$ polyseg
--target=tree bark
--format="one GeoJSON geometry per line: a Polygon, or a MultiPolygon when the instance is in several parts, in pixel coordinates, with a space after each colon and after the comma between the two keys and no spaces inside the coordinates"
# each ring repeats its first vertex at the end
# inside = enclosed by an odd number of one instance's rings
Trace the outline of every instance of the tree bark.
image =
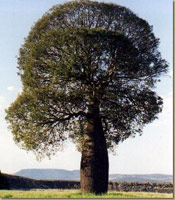
{"type": "Polygon", "coordinates": [[[91,112],[87,118],[86,124],[84,128],[84,139],[82,148],[81,169],[80,173],[81,183],[81,189],[83,193],[88,192],[97,194],[106,193],[108,189],[108,174],[109,168],[108,159],[108,155],[106,142],[102,126],[102,124],[101,120],[99,116],[99,110],[98,108],[96,109],[92,109],[91,112]]]}

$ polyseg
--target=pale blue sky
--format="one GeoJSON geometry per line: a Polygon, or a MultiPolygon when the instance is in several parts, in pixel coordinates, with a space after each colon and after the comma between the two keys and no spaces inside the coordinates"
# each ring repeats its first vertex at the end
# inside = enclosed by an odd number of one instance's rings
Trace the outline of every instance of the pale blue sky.
{"type": "MultiPolygon", "coordinates": [[[[18,51],[33,24],[49,9],[54,5],[66,1],[50,0],[0,0],[0,22],[1,26],[0,31],[0,112],[0,168],[3,172],[12,173],[24,168],[61,168],[73,170],[74,169],[79,169],[81,156],[70,143],[66,144],[63,152],[59,152],[50,161],[46,158],[41,162],[37,162],[33,154],[31,153],[27,154],[24,150],[19,149],[14,143],[12,139],[12,135],[8,129],[4,117],[5,115],[4,110],[8,105],[14,101],[18,93],[21,89],[21,84],[20,79],[17,75],[17,59],[18,51]]],[[[172,0],[112,0],[109,2],[113,2],[125,6],[129,8],[140,17],[146,19],[153,28],[156,37],[160,38],[160,50],[163,57],[169,62],[170,66],[168,76],[163,77],[161,83],[158,84],[157,89],[158,94],[164,98],[164,111],[159,115],[159,119],[144,128],[143,134],[141,137],[137,136],[133,139],[128,139],[117,147],[117,155],[110,155],[110,173],[159,173],[172,174],[172,116],[172,51],[173,45],[172,36],[173,32],[172,19],[172,0]]]]}

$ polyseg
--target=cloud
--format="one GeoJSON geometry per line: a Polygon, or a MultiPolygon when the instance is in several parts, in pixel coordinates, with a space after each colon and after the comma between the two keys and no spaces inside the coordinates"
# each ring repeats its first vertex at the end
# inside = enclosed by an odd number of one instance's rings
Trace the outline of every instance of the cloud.
{"type": "Polygon", "coordinates": [[[5,103],[5,97],[4,96],[0,96],[0,110],[2,108],[4,103],[5,103]]]}
{"type": "Polygon", "coordinates": [[[5,97],[4,96],[0,96],[0,103],[4,103],[5,101],[5,97]]]}
{"type": "Polygon", "coordinates": [[[9,91],[14,91],[15,89],[15,87],[14,86],[10,86],[6,89],[9,91]]]}

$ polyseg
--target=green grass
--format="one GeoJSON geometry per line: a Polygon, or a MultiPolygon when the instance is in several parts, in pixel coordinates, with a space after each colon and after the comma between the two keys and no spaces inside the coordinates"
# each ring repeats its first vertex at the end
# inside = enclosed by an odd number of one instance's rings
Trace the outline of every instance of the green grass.
{"type": "Polygon", "coordinates": [[[110,191],[106,194],[100,195],[95,195],[90,193],[88,194],[82,194],[80,190],[57,190],[49,189],[47,190],[31,190],[27,191],[17,190],[0,190],[0,198],[173,198],[173,195],[171,194],[156,193],[138,192],[122,192],[110,191]]]}

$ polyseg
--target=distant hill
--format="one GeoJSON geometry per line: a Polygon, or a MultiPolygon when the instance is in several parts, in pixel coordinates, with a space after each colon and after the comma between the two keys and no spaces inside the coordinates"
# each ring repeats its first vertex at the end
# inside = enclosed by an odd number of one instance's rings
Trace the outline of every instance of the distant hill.
{"type": "MultiPolygon", "coordinates": [[[[74,170],[72,171],[60,169],[24,169],[19,171],[15,174],[15,175],[33,179],[40,180],[75,180],[79,181],[80,179],[80,174],[79,170],[74,170]]],[[[173,177],[172,175],[158,174],[126,174],[111,174],[109,175],[109,179],[110,181],[127,182],[160,182],[158,183],[165,182],[173,182],[173,177]]]]}
{"type": "Polygon", "coordinates": [[[78,180],[80,179],[79,170],[74,170],[72,171],[60,169],[23,169],[14,174],[15,175],[24,177],[39,180],[78,180]]]}
{"type": "Polygon", "coordinates": [[[172,184],[173,180],[173,176],[172,175],[158,174],[134,174],[130,175],[132,174],[127,175],[123,174],[112,174],[108,176],[111,181],[126,182],[158,182],[156,183],[171,182],[172,184]]]}

